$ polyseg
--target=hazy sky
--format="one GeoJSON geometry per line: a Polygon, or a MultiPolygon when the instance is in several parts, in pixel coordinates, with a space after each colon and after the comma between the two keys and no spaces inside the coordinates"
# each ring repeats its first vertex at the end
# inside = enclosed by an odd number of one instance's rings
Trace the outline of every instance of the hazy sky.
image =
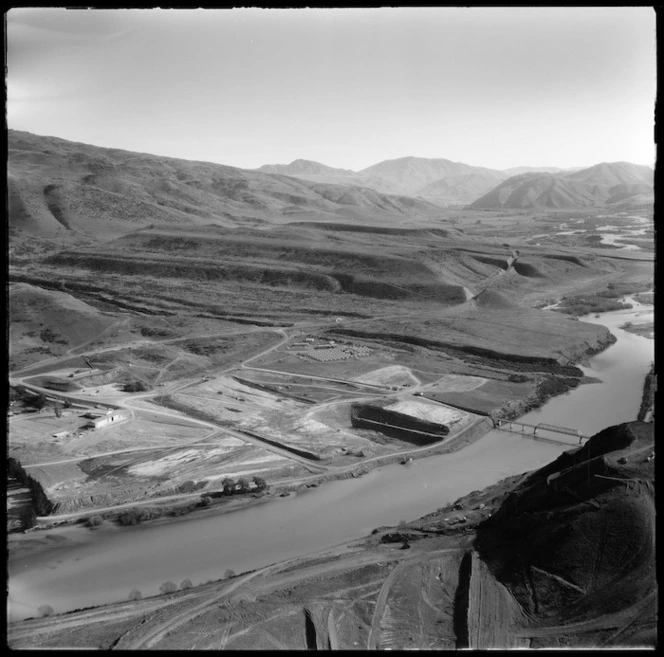
{"type": "Polygon", "coordinates": [[[11,9],[7,15],[7,121],[10,128],[97,145],[250,168],[302,158],[356,170],[386,159],[408,156],[437,157],[498,169],[524,165],[571,167],[618,160],[654,164],[653,119],[656,80],[655,15],[652,7],[620,8],[486,8],[147,10],[11,9]]]}

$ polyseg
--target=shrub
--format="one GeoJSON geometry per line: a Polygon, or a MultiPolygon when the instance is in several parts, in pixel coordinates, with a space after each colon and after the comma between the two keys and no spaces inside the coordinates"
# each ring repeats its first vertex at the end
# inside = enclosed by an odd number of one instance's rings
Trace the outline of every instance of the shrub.
{"type": "Polygon", "coordinates": [[[52,615],[54,612],[53,608],[49,605],[42,605],[38,608],[38,612],[40,616],[44,617],[52,615]]]}
{"type": "Polygon", "coordinates": [[[129,596],[129,600],[139,600],[143,597],[140,591],[136,589],[134,589],[130,592],[129,596]]]}
{"type": "Polygon", "coordinates": [[[267,485],[266,481],[262,478],[258,476],[254,476],[253,481],[256,486],[257,490],[261,491],[266,489],[267,485]]]}
{"type": "Polygon", "coordinates": [[[181,590],[185,590],[191,588],[192,588],[193,584],[190,579],[186,579],[181,583],[180,588],[181,590]]]}
{"type": "Polygon", "coordinates": [[[135,380],[124,384],[123,389],[124,392],[140,392],[148,390],[147,386],[143,381],[135,380]]]}
{"type": "Polygon", "coordinates": [[[235,571],[231,569],[227,569],[224,573],[224,576],[226,579],[231,578],[236,576],[235,571]]]}
{"type": "Polygon", "coordinates": [[[40,333],[40,337],[42,341],[49,342],[54,342],[58,339],[59,335],[55,332],[47,328],[48,329],[43,329],[40,333]]]}
{"type": "Polygon", "coordinates": [[[103,522],[103,520],[101,516],[97,515],[87,518],[86,522],[85,523],[87,527],[95,527],[100,526],[103,522]]]}
{"type": "Polygon", "coordinates": [[[133,507],[123,512],[116,518],[116,522],[122,526],[131,526],[139,524],[144,521],[159,517],[160,513],[155,509],[133,507]]]}
{"type": "Polygon", "coordinates": [[[245,493],[249,491],[250,489],[250,485],[247,479],[244,478],[240,478],[237,484],[239,488],[239,492],[241,493],[245,493]]]}
{"type": "Polygon", "coordinates": [[[176,584],[171,581],[165,581],[160,587],[160,592],[164,594],[169,593],[176,592],[177,588],[176,584]]]}
{"type": "Polygon", "coordinates": [[[188,480],[178,486],[177,490],[181,493],[191,493],[193,492],[198,488],[194,481],[188,480]]]}

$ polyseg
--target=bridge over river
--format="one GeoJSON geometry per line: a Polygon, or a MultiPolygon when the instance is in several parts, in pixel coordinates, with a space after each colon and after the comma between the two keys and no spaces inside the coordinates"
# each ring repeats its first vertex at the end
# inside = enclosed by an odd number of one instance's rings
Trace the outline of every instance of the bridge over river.
{"type": "Polygon", "coordinates": [[[536,425],[515,421],[498,419],[500,420],[494,420],[494,425],[496,429],[527,435],[531,435],[537,439],[538,433],[543,431],[549,433],[567,435],[578,439],[580,444],[589,437],[584,436],[576,429],[558,426],[544,423],[540,423],[536,425]]]}

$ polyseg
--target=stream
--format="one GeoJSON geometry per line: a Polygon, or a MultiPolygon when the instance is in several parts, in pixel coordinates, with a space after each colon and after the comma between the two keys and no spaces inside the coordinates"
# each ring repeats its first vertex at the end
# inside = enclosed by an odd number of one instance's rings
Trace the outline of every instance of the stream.
{"type": "MultiPolygon", "coordinates": [[[[136,527],[118,527],[109,522],[94,530],[76,526],[39,532],[40,540],[47,540],[53,547],[9,557],[8,615],[10,622],[37,615],[38,606],[49,604],[56,613],[128,599],[131,589],[139,589],[144,597],[157,594],[162,583],[169,580],[178,584],[188,577],[195,584],[223,578],[227,568],[237,573],[326,549],[370,533],[375,528],[421,517],[469,493],[495,483],[508,476],[539,468],[579,443],[574,437],[558,435],[554,441],[494,430],[458,452],[428,457],[405,466],[396,464],[374,469],[361,478],[333,481],[303,493],[229,513],[206,512],[174,520],[157,521],[136,527]]],[[[519,418],[529,424],[545,423],[575,428],[588,437],[611,425],[635,420],[640,406],[644,379],[654,355],[654,341],[618,328],[626,322],[640,323],[653,322],[653,308],[628,299],[634,308],[584,317],[582,321],[605,324],[619,340],[583,367],[584,374],[601,379],[602,383],[586,384],[548,401],[543,407],[519,418]]]]}

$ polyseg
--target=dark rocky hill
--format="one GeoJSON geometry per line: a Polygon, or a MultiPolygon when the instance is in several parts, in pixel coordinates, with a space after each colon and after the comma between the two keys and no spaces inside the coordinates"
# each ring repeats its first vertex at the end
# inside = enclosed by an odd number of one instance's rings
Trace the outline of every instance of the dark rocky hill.
{"type": "Polygon", "coordinates": [[[656,610],[655,543],[654,431],[651,423],[633,422],[604,429],[576,451],[566,453],[531,475],[512,492],[494,515],[480,525],[477,532],[476,547],[494,576],[507,587],[537,627],[532,632],[536,646],[564,646],[573,637],[588,631],[595,633],[595,645],[621,645],[629,635],[635,635],[634,644],[647,643],[653,635],[656,610]]]}

